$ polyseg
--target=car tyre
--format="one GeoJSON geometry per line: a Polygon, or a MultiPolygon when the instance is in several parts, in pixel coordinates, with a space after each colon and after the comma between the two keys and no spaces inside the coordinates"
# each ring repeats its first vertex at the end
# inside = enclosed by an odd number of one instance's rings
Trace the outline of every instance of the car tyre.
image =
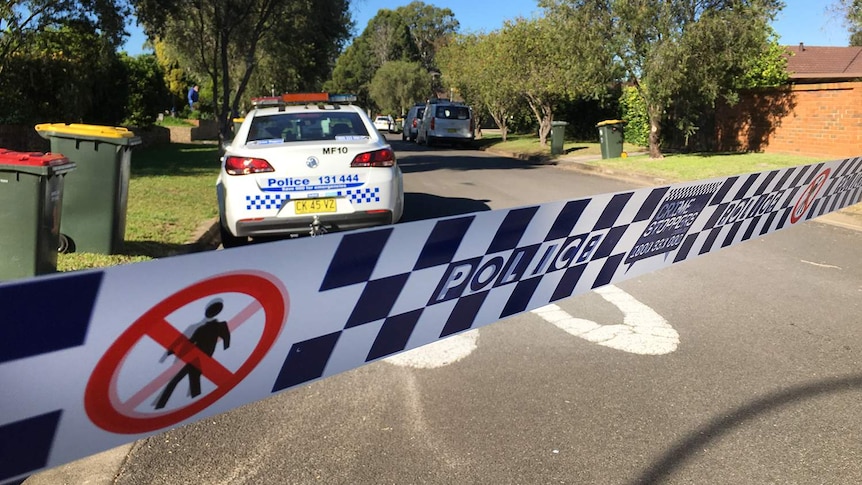
{"type": "Polygon", "coordinates": [[[221,243],[224,248],[230,248],[237,247],[245,245],[249,242],[247,237],[239,237],[232,234],[225,226],[220,223],[220,233],[221,243]]]}
{"type": "Polygon", "coordinates": [[[65,234],[60,233],[58,241],[58,247],[57,252],[61,254],[74,253],[76,248],[74,241],[65,234]]]}

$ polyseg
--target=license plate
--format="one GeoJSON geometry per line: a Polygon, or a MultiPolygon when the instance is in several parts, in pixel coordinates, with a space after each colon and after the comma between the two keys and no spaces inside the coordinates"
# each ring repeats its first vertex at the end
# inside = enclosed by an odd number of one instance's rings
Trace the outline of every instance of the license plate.
{"type": "Polygon", "coordinates": [[[295,210],[296,214],[324,213],[329,212],[336,212],[336,199],[332,198],[318,198],[314,199],[304,199],[295,201],[295,210]]]}
{"type": "Polygon", "coordinates": [[[449,128],[451,129],[447,129],[447,132],[450,133],[455,133],[459,130],[455,129],[449,128]]]}

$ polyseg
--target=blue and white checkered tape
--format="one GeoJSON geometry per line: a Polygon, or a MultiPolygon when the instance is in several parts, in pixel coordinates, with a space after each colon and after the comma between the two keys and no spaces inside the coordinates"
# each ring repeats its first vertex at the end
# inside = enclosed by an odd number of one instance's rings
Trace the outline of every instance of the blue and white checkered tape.
{"type": "Polygon", "coordinates": [[[0,285],[0,384],[0,481],[20,477],[263,398],[275,393],[575,295],[764,235],[856,203],[862,198],[862,157],[763,172],[395,225],[381,228],[197,254],[92,271],[42,277],[0,285]],[[231,334],[229,350],[218,346],[208,356],[178,349],[195,345],[182,329],[200,328],[213,300],[218,298],[231,334]],[[191,364],[205,377],[200,396],[170,396],[171,381],[187,375],[191,364]],[[159,363],[170,352],[183,356],[171,366],[159,363]],[[152,401],[167,394],[168,405],[158,409],[152,401]]]}

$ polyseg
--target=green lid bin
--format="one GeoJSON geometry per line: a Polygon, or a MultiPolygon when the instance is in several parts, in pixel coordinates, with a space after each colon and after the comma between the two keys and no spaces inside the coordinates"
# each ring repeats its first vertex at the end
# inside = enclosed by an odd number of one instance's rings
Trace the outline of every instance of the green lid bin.
{"type": "Polygon", "coordinates": [[[131,148],[141,143],[141,139],[125,128],[80,124],[49,123],[37,125],[35,129],[44,138],[50,140],[51,152],[60,153],[76,164],[76,170],[65,182],[60,243],[59,252],[86,252],[106,254],[113,254],[120,251],[124,242],[131,157],[131,148]]]}
{"type": "Polygon", "coordinates": [[[9,280],[56,272],[65,175],[75,168],[75,164],[62,155],[51,153],[28,153],[11,151],[0,148],[0,224],[3,228],[0,233],[0,280],[9,280]]]}
{"type": "Polygon", "coordinates": [[[605,120],[596,125],[599,131],[599,136],[601,149],[602,159],[617,158],[621,157],[623,152],[624,134],[623,128],[626,121],[619,120],[605,120]]]}
{"type": "Polygon", "coordinates": [[[565,131],[565,127],[569,124],[564,121],[552,121],[551,126],[551,155],[559,155],[563,153],[565,131]]]}

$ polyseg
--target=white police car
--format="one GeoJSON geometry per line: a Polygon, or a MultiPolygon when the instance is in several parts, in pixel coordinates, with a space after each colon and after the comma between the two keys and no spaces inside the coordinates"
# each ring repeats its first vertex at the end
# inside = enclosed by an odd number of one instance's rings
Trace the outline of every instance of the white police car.
{"type": "Polygon", "coordinates": [[[325,93],[298,93],[254,100],[255,108],[246,115],[232,142],[226,146],[217,183],[222,244],[226,248],[246,243],[248,238],[307,234],[315,235],[330,231],[345,230],[396,223],[404,213],[402,174],[392,149],[359,107],[349,104],[356,97],[329,95],[325,93]]]}

